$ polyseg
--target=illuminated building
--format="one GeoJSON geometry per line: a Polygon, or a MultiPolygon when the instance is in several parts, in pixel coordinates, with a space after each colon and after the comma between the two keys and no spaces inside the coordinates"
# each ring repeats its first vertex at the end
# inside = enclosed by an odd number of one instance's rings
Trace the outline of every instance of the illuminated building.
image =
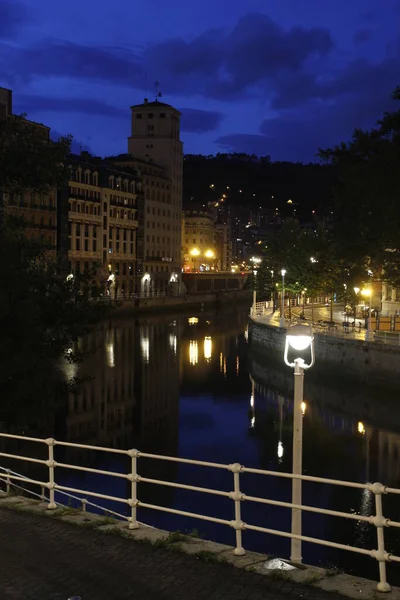
{"type": "Polygon", "coordinates": [[[128,154],[119,156],[114,159],[120,168],[132,167],[137,170],[142,178],[144,193],[138,204],[137,269],[141,293],[147,295],[162,293],[176,294],[180,292],[181,264],[181,234],[183,145],[180,139],[180,112],[173,107],[157,100],[149,102],[146,98],[142,104],[131,106],[131,134],[128,140],[128,154]]]}
{"type": "Polygon", "coordinates": [[[93,267],[102,267],[99,273],[102,281],[108,281],[112,298],[134,293],[135,287],[136,262],[137,200],[141,193],[141,181],[135,172],[126,173],[115,169],[99,159],[81,155],[81,157],[71,157],[68,206],[68,266],[69,272],[89,270],[93,267]]]}
{"type": "Polygon", "coordinates": [[[183,256],[183,267],[185,271],[198,271],[221,270],[221,254],[218,253],[218,246],[219,234],[215,224],[209,211],[204,208],[200,209],[186,210],[183,217],[183,223],[182,227],[183,231],[183,246],[182,250],[183,256]]]}

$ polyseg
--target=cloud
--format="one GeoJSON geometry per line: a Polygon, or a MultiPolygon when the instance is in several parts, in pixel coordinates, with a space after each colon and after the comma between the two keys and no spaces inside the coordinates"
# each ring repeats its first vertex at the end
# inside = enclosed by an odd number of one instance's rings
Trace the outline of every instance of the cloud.
{"type": "Polygon", "coordinates": [[[224,118],[224,115],[216,111],[209,111],[197,109],[185,108],[180,109],[182,114],[181,123],[182,131],[193,133],[203,133],[216,130],[224,118]]]}
{"type": "Polygon", "coordinates": [[[32,113],[43,112],[83,113],[89,115],[97,115],[111,117],[127,118],[127,110],[118,108],[98,100],[79,98],[62,98],[19,94],[14,104],[22,112],[32,113]]]}
{"type": "Polygon", "coordinates": [[[271,108],[278,109],[284,109],[297,107],[317,101],[325,103],[346,96],[350,96],[350,100],[356,95],[359,99],[360,105],[366,110],[375,109],[380,106],[381,111],[394,88],[399,84],[400,62],[400,37],[397,42],[391,45],[388,54],[382,61],[371,63],[364,59],[358,59],[351,62],[340,71],[328,71],[321,76],[312,77],[305,73],[300,73],[291,79],[281,78],[280,84],[271,101],[271,108]]]}
{"type": "Polygon", "coordinates": [[[129,87],[143,87],[147,73],[149,77],[163,73],[163,87],[170,93],[202,94],[215,99],[232,100],[245,97],[252,93],[271,92],[278,83],[282,73],[286,73],[288,77],[298,74],[309,59],[328,55],[335,46],[328,30],[320,28],[305,29],[300,27],[285,30],[265,14],[249,14],[239,19],[236,25],[229,31],[212,29],[190,40],[174,39],[140,49],[130,50],[116,46],[92,46],[51,39],[42,40],[33,46],[10,51],[10,67],[28,81],[36,77],[69,77],[80,80],[109,82],[129,87]]]}
{"type": "Polygon", "coordinates": [[[69,77],[86,81],[105,81],[128,86],[136,84],[143,75],[142,69],[138,62],[134,52],[119,47],[95,46],[86,46],[70,42],[49,39],[40,42],[28,48],[21,48],[16,50],[11,57],[13,69],[18,70],[20,76],[26,80],[32,80],[35,76],[46,77],[56,76],[61,77],[69,77]]]}
{"type": "Polygon", "coordinates": [[[370,40],[372,36],[372,31],[369,29],[363,29],[356,31],[353,37],[353,42],[357,45],[364,43],[370,40]]]}
{"type": "Polygon", "coordinates": [[[382,94],[371,98],[368,94],[360,97],[355,94],[343,96],[336,100],[323,104],[316,102],[308,104],[298,109],[283,112],[280,116],[262,121],[259,134],[230,134],[221,136],[214,141],[222,148],[232,152],[250,152],[260,155],[270,155],[272,160],[309,161],[315,162],[318,149],[330,147],[350,139],[355,128],[369,128],[373,126],[385,108],[391,110],[398,107],[388,94],[384,97],[382,94]]]}
{"type": "Polygon", "coordinates": [[[4,0],[0,0],[0,39],[6,40],[14,38],[19,32],[22,27],[28,20],[28,12],[24,6],[15,0],[10,1],[4,0]]]}

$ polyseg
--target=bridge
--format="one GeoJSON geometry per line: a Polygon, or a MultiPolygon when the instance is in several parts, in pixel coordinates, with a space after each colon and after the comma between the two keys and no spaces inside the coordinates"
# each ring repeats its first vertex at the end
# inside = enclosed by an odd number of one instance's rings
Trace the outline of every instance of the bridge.
{"type": "Polygon", "coordinates": [[[249,273],[241,272],[236,273],[228,272],[209,272],[189,273],[183,273],[182,278],[183,282],[186,287],[189,294],[202,293],[214,293],[230,291],[238,291],[243,289],[248,277],[249,273]]]}

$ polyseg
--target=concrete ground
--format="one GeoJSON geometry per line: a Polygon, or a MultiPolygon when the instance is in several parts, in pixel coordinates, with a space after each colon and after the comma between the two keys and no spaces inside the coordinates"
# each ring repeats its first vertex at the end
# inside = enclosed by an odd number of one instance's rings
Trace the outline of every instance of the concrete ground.
{"type": "Polygon", "coordinates": [[[0,562],[1,566],[0,587],[1,600],[66,600],[71,596],[78,595],[84,600],[165,600],[170,599],[201,600],[282,600],[286,598],[308,600],[343,600],[342,595],[277,577],[271,577],[215,561],[205,553],[202,557],[191,556],[177,550],[133,540],[114,533],[106,527],[104,532],[95,530],[82,520],[80,527],[57,518],[4,507],[0,509],[0,562]]]}

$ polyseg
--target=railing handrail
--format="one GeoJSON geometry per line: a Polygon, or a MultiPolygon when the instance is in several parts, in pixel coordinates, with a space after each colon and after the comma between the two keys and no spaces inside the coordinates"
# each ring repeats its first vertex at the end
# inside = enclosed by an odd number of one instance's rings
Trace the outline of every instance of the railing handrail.
{"type": "Polygon", "coordinates": [[[128,521],[130,529],[137,529],[142,525],[137,519],[137,508],[145,508],[185,516],[229,526],[235,530],[236,542],[234,552],[237,556],[245,554],[242,542],[242,531],[251,530],[287,538],[299,540],[369,556],[376,559],[379,565],[378,591],[391,591],[386,579],[386,561],[400,562],[400,557],[388,553],[385,549],[384,528],[391,527],[400,528],[400,522],[383,517],[382,496],[389,493],[400,495],[400,489],[387,487],[379,483],[364,483],[261,469],[247,467],[238,463],[227,464],[142,452],[136,449],[125,450],[56,440],[52,438],[38,438],[4,433],[0,433],[0,438],[21,440],[44,444],[48,447],[48,459],[44,460],[22,455],[0,452],[0,457],[8,458],[45,465],[49,471],[48,481],[46,482],[24,476],[17,472],[0,467],[6,474],[0,476],[0,481],[6,482],[6,489],[8,493],[11,485],[19,487],[17,481],[39,486],[42,491],[41,495],[33,494],[43,499],[45,490],[49,489],[48,509],[56,509],[55,493],[60,493],[81,502],[84,511],[88,505],[102,509],[128,521]],[[293,533],[268,528],[243,522],[241,516],[241,505],[243,501],[252,502],[364,522],[376,528],[377,534],[377,550],[372,550],[293,533]],[[375,496],[375,514],[361,515],[312,506],[247,495],[240,488],[240,477],[241,473],[246,473],[312,482],[356,489],[367,490],[375,496]],[[143,502],[138,499],[137,486],[140,482],[148,484],[159,485],[230,498],[234,503],[234,519],[231,520],[143,502]],[[152,459],[226,470],[233,474],[233,491],[226,491],[169,481],[160,480],[139,476],[136,462],[141,458],[152,459]],[[55,471],[60,468],[71,469],[91,473],[100,474],[126,480],[131,483],[130,496],[126,498],[57,484],[55,480],[55,471]],[[131,459],[131,468],[129,473],[116,472],[59,462],[54,459],[54,446],[68,447],[124,455],[131,459]],[[74,494],[84,494],[90,497],[126,504],[132,510],[129,517],[102,507],[74,494]]]}

